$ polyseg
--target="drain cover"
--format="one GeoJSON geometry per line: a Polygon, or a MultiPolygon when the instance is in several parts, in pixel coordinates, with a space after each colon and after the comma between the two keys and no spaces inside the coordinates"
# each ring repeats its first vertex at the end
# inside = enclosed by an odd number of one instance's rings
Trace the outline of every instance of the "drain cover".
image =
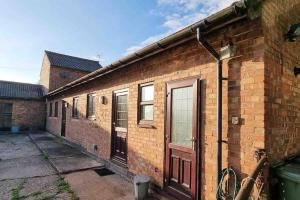
{"type": "Polygon", "coordinates": [[[115,173],[106,168],[102,168],[98,169],[93,170],[100,176],[106,176],[115,174],[115,173]]]}

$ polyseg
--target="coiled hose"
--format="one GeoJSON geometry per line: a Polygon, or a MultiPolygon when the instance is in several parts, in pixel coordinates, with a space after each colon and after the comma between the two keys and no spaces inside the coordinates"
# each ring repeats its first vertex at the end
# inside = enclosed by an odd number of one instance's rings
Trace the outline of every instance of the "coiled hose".
{"type": "Polygon", "coordinates": [[[238,180],[236,173],[233,168],[229,167],[222,170],[222,174],[220,182],[218,186],[216,198],[219,199],[234,200],[237,194],[239,189],[239,185],[238,180]],[[233,179],[233,186],[234,186],[232,191],[229,191],[229,179],[230,181],[232,177],[233,179]],[[222,187],[224,181],[226,181],[225,184],[225,192],[222,187]],[[225,177],[228,176],[228,177],[226,180],[225,177]]]}

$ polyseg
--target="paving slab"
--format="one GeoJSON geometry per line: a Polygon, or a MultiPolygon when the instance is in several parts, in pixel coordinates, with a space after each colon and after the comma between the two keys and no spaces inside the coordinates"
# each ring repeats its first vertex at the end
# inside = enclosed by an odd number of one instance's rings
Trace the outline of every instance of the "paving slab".
{"type": "Polygon", "coordinates": [[[54,135],[46,131],[31,131],[29,134],[33,137],[42,137],[46,136],[55,137],[54,135]]]}
{"type": "Polygon", "coordinates": [[[57,141],[35,141],[35,142],[39,147],[40,149],[45,150],[49,149],[50,148],[61,148],[65,146],[65,144],[56,142],[57,141]]]}
{"type": "Polygon", "coordinates": [[[92,170],[88,170],[86,171],[78,172],[65,175],[65,178],[71,186],[72,188],[80,199],[81,200],[92,200],[90,199],[97,200],[134,200],[134,195],[133,184],[129,183],[118,175],[115,174],[106,176],[100,176],[92,170]]]}
{"type": "Polygon", "coordinates": [[[7,134],[1,134],[0,132],[0,145],[4,143],[10,143],[14,144],[27,143],[31,141],[29,137],[25,134],[20,133],[16,134],[11,134],[13,133],[7,134]]]}
{"type": "Polygon", "coordinates": [[[10,200],[12,198],[11,193],[11,191],[19,185],[24,180],[22,179],[16,179],[12,180],[6,180],[0,181],[0,194],[1,200],[10,200]]]}
{"type": "Polygon", "coordinates": [[[25,200],[30,200],[53,199],[68,200],[72,199],[72,195],[67,191],[59,189],[59,183],[60,177],[56,175],[50,175],[50,176],[30,178],[20,179],[8,180],[0,181],[0,194],[1,200],[11,200],[12,198],[12,190],[18,188],[16,187],[20,187],[20,191],[19,193],[20,199],[25,200]]]}
{"type": "Polygon", "coordinates": [[[56,173],[55,171],[49,163],[43,156],[31,156],[29,157],[20,158],[14,159],[4,160],[0,161],[0,180],[9,179],[13,179],[31,177],[42,176],[51,175],[56,173]]]}
{"type": "Polygon", "coordinates": [[[85,153],[78,148],[72,146],[68,144],[62,139],[45,132],[45,133],[34,134],[30,134],[30,136],[34,142],[44,153],[48,155],[49,160],[59,173],[66,173],[83,170],[92,168],[103,167],[104,164],[93,159],[85,153]]]}
{"type": "Polygon", "coordinates": [[[49,159],[53,164],[58,171],[63,174],[66,173],[83,170],[86,169],[95,168],[104,167],[104,164],[96,161],[96,160],[90,158],[90,157],[81,155],[77,156],[73,155],[72,157],[61,157],[51,158],[49,159]]]}
{"type": "Polygon", "coordinates": [[[2,142],[0,145],[0,159],[3,160],[10,159],[14,159],[19,158],[32,156],[41,155],[41,153],[36,147],[33,143],[29,142],[16,144],[14,143],[8,142],[4,144],[2,142]]]}
{"type": "MultiPolygon", "coordinates": [[[[73,157],[71,156],[78,157],[86,157],[88,156],[77,149],[69,146],[68,145],[64,145],[60,147],[49,148],[45,148],[42,150],[45,150],[49,156],[50,158],[63,157],[73,157]]],[[[39,145],[39,143],[36,144],[39,145]]],[[[55,143],[58,144],[60,143],[55,143]]]]}

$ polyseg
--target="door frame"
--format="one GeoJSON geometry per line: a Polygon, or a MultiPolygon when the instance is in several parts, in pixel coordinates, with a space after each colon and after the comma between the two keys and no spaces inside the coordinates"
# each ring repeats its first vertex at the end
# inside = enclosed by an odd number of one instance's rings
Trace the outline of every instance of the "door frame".
{"type": "Polygon", "coordinates": [[[116,162],[120,165],[126,167],[128,162],[128,111],[129,93],[129,88],[126,88],[122,89],[116,90],[112,92],[112,103],[111,128],[111,154],[110,156],[111,160],[116,162]],[[116,99],[116,94],[123,94],[121,93],[126,93],[127,95],[127,120],[126,141],[126,155],[125,162],[122,161],[114,157],[114,151],[115,143],[114,145],[115,132],[115,128],[114,124],[116,120],[116,105],[115,107],[116,99]]]}
{"type": "Polygon", "coordinates": [[[0,131],[10,131],[12,126],[13,118],[12,120],[13,114],[13,103],[7,102],[1,102],[0,104],[4,105],[3,106],[3,108],[5,104],[9,106],[10,108],[10,112],[0,112],[0,120],[2,116],[2,118],[6,118],[5,117],[9,118],[9,127],[0,127],[0,131]]]}
{"type": "Polygon", "coordinates": [[[66,131],[67,115],[67,107],[68,103],[64,100],[62,100],[61,103],[61,136],[64,137],[66,136],[66,131]],[[62,121],[64,120],[65,122],[62,121]],[[66,119],[63,119],[64,118],[66,119]]]}
{"type": "MultiPolygon", "coordinates": [[[[193,115],[193,120],[195,123],[193,126],[196,132],[197,140],[195,148],[196,154],[196,164],[195,162],[196,169],[194,169],[195,180],[194,195],[192,190],[192,196],[190,199],[194,200],[195,199],[201,199],[201,164],[202,166],[201,157],[201,146],[202,140],[201,128],[202,98],[203,100],[202,87],[202,81],[198,76],[191,77],[180,79],[170,81],[165,84],[165,90],[166,94],[165,103],[165,116],[164,123],[165,121],[164,136],[164,167],[163,178],[164,176],[163,186],[164,190],[171,194],[174,194],[174,191],[168,187],[168,179],[167,174],[169,174],[170,168],[169,170],[170,162],[170,153],[167,147],[168,139],[170,139],[171,113],[171,102],[172,102],[171,98],[168,98],[171,93],[171,88],[177,88],[184,87],[189,85],[193,87],[194,83],[196,87],[192,89],[196,94],[193,98],[193,105],[196,109],[196,112],[194,113],[195,119],[193,115]]],[[[186,195],[182,194],[184,195],[180,195],[180,198],[186,199],[186,195]]]]}

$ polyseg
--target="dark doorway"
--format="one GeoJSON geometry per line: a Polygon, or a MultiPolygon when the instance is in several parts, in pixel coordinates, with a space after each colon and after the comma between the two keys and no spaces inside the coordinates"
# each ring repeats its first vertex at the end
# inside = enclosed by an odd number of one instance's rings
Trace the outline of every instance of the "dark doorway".
{"type": "Polygon", "coordinates": [[[0,103],[0,131],[9,131],[11,129],[12,121],[12,108],[13,104],[9,103],[0,103]]]}
{"type": "Polygon", "coordinates": [[[118,91],[114,92],[113,97],[113,107],[112,134],[112,159],[126,165],[127,163],[127,129],[128,121],[127,123],[128,117],[128,90],[120,90],[122,91],[118,91]]]}
{"type": "Polygon", "coordinates": [[[197,162],[197,153],[199,149],[198,119],[199,99],[199,94],[198,79],[192,79],[190,80],[184,80],[173,82],[167,84],[167,109],[166,126],[165,171],[165,188],[167,191],[180,199],[191,199],[193,200],[197,198],[197,180],[199,176],[197,166],[201,166],[197,162]]]}
{"type": "Polygon", "coordinates": [[[67,103],[66,101],[62,101],[62,109],[61,124],[61,136],[65,137],[66,125],[66,113],[67,103]]]}

